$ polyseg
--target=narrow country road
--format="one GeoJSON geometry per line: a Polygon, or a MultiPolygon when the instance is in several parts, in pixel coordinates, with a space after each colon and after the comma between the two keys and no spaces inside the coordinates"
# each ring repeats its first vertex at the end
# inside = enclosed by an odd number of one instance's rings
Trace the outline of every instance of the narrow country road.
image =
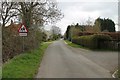
{"type": "Polygon", "coordinates": [[[65,44],[63,40],[59,40],[52,43],[47,49],[45,53],[37,75],[36,74],[36,78],[109,78],[113,77],[110,75],[112,75],[111,71],[115,69],[117,65],[118,57],[118,53],[116,52],[98,52],[75,48],[70,47],[65,44]]]}

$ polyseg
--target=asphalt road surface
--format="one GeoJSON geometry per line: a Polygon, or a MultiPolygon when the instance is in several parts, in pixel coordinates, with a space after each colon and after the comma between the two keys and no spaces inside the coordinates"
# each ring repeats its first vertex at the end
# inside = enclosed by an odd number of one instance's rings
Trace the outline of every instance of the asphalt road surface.
{"type": "Polygon", "coordinates": [[[40,69],[39,67],[38,74],[37,73],[36,78],[111,78],[112,72],[113,71],[115,70],[118,64],[118,53],[116,52],[109,52],[93,51],[77,48],[73,48],[65,44],[63,40],[59,40],[52,43],[47,49],[45,53],[41,64],[40,65],[40,69]]]}

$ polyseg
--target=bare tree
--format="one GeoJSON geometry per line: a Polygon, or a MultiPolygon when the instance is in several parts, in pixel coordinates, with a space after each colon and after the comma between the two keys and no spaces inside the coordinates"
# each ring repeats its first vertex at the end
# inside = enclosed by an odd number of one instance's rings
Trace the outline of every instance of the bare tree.
{"type": "Polygon", "coordinates": [[[15,3],[16,4],[15,2],[2,2],[1,5],[0,13],[2,21],[2,27],[4,27],[8,22],[11,18],[18,15],[18,11],[17,11],[14,9],[12,9],[16,7],[15,3]]]}
{"type": "Polygon", "coordinates": [[[86,22],[87,25],[89,26],[93,25],[92,18],[88,17],[87,21],[86,22]]]}
{"type": "Polygon", "coordinates": [[[61,29],[58,27],[54,25],[50,28],[52,29],[50,30],[52,35],[51,36],[52,39],[55,40],[61,37],[61,29]]]}
{"type": "Polygon", "coordinates": [[[22,19],[23,17],[23,22],[28,26],[26,27],[31,27],[31,24],[41,24],[39,25],[46,23],[51,22],[49,23],[54,22],[62,18],[60,10],[58,10],[56,3],[52,2],[48,0],[44,0],[43,2],[20,2],[22,15],[23,16],[22,19]]]}
{"type": "Polygon", "coordinates": [[[29,28],[30,28],[32,24],[38,24],[43,25],[45,23],[50,23],[55,22],[63,17],[61,12],[62,11],[58,10],[57,5],[55,2],[48,0],[42,0],[44,1],[34,2],[2,2],[1,8],[2,7],[0,10],[1,12],[0,11],[2,18],[2,23],[4,27],[5,25],[12,17],[20,15],[22,19],[22,22],[29,28]]]}

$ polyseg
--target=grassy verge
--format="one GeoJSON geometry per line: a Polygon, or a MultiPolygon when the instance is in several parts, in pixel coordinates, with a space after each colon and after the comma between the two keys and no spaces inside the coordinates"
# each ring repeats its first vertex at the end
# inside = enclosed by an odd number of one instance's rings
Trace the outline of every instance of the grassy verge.
{"type": "Polygon", "coordinates": [[[81,48],[89,50],[98,51],[116,51],[117,53],[118,50],[106,49],[92,49],[85,47],[82,46],[71,42],[67,40],[64,40],[69,46],[77,48],[81,48]]]}
{"type": "Polygon", "coordinates": [[[9,61],[3,65],[3,70],[2,77],[5,78],[34,78],[38,70],[40,62],[41,62],[44,52],[50,43],[46,42],[44,43],[42,43],[39,48],[27,53],[22,54],[17,56],[9,61]]]}
{"type": "Polygon", "coordinates": [[[67,40],[64,40],[69,46],[77,48],[90,49],[85,47],[84,47],[80,45],[73,43],[67,40]]]}

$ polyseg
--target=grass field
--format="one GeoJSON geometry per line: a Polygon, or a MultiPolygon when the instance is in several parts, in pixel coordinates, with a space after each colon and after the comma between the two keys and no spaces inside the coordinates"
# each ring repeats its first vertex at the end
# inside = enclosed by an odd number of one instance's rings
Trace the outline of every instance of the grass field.
{"type": "Polygon", "coordinates": [[[34,78],[37,72],[41,61],[43,56],[44,52],[49,45],[50,44],[52,43],[50,42],[45,42],[47,43],[42,43],[39,48],[34,50],[27,53],[24,53],[17,56],[10,60],[6,63],[3,65],[3,70],[2,77],[5,78],[34,78]]]}

